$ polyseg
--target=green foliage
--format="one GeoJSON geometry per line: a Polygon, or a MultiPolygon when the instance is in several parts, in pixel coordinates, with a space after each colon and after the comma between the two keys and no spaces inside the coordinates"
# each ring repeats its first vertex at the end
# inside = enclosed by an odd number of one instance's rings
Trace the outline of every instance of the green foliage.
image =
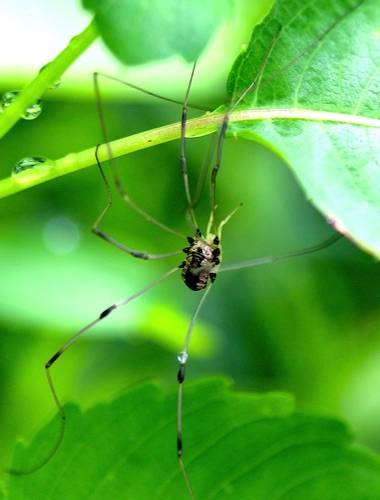
{"type": "Polygon", "coordinates": [[[254,109],[273,110],[273,114],[255,122],[233,124],[232,129],[236,134],[251,140],[259,141],[272,149],[290,165],[307,196],[338,230],[355,241],[368,252],[380,257],[380,158],[378,145],[380,140],[380,123],[376,96],[380,85],[380,46],[378,34],[378,19],[380,15],[380,4],[376,0],[358,1],[339,0],[334,2],[322,1],[304,7],[302,0],[278,2],[264,22],[255,30],[247,48],[237,59],[229,77],[229,90],[236,100],[254,80],[275,34],[281,26],[281,32],[274,45],[256,88],[244,98],[241,109],[254,109]],[[276,109],[289,110],[282,113],[276,113],[276,109]]]}
{"type": "MultiPolygon", "coordinates": [[[[231,392],[224,380],[205,379],[200,382],[187,385],[184,412],[185,444],[185,459],[196,497],[204,499],[210,498],[293,499],[313,499],[374,498],[380,495],[380,462],[370,455],[352,446],[351,436],[344,424],[332,418],[294,410],[291,398],[285,395],[270,393],[263,395],[231,392]]],[[[67,406],[68,426],[64,442],[51,462],[33,475],[11,478],[9,485],[9,499],[48,498],[74,499],[86,497],[90,494],[92,498],[127,498],[154,499],[188,498],[187,491],[175,455],[176,391],[168,392],[153,384],[145,384],[129,390],[111,403],[99,405],[82,414],[75,408],[67,406]]],[[[39,433],[30,447],[18,451],[13,467],[22,469],[37,463],[47,453],[57,432],[56,419],[39,433]]]]}
{"type": "Polygon", "coordinates": [[[233,11],[233,0],[194,0],[190,2],[174,0],[152,0],[148,2],[140,0],[125,0],[121,1],[107,0],[83,0],[83,6],[95,12],[98,29],[104,41],[116,57],[125,64],[131,65],[142,64],[155,60],[180,55],[188,62],[192,62],[200,56],[224,18],[231,18],[233,11]]]}

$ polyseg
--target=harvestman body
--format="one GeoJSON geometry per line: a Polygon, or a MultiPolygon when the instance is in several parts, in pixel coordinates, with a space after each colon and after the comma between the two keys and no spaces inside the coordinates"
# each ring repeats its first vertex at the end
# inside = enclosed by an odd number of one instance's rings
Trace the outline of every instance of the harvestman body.
{"type": "MultiPolygon", "coordinates": [[[[138,213],[147,220],[167,231],[187,239],[189,245],[182,250],[164,254],[153,255],[130,248],[115,240],[98,227],[113,203],[110,188],[99,162],[100,171],[108,191],[108,204],[95,222],[92,231],[106,241],[134,257],[148,260],[165,258],[185,252],[185,258],[180,264],[134,294],[115,303],[106,309],[93,321],[81,330],[62,347],[45,365],[49,386],[61,418],[61,428],[57,441],[50,452],[43,461],[25,471],[9,470],[9,472],[18,475],[29,474],[38,470],[50,460],[60,446],[65,430],[65,416],[51,376],[50,369],[57,359],[80,337],[116,309],[130,302],[179,270],[186,286],[191,290],[204,292],[193,315],[187,331],[182,352],[178,356],[179,365],[178,378],[179,385],[177,411],[177,454],[189,494],[194,499],[194,495],[183,460],[182,429],[182,415],[183,383],[185,379],[185,368],[188,356],[188,349],[193,328],[205,300],[219,272],[244,268],[275,262],[279,260],[307,254],[326,248],[338,240],[342,236],[336,234],[322,244],[282,255],[267,257],[230,265],[220,269],[222,258],[221,239],[223,227],[238,210],[239,206],[217,225],[215,216],[216,202],[216,180],[221,162],[223,144],[231,114],[251,90],[255,87],[281,31],[281,28],[274,37],[256,76],[253,82],[233,104],[223,117],[216,153],[216,160],[211,172],[210,184],[211,188],[211,207],[210,216],[205,236],[199,229],[194,211],[194,202],[190,193],[185,147],[185,143],[188,99],[195,69],[194,64],[183,105],[181,125],[181,151],[180,158],[184,187],[194,236],[186,236],[166,226],[149,215],[131,200],[122,185],[118,175],[107,133],[97,80],[95,75],[95,87],[98,97],[99,114],[105,141],[107,145],[114,182],[123,200],[138,213]]],[[[335,27],[340,18],[295,58],[280,71],[282,71],[306,52],[324,36],[335,27]]],[[[273,79],[278,73],[269,78],[273,79]]]]}
{"type": "Polygon", "coordinates": [[[198,291],[204,289],[210,280],[212,284],[216,280],[216,275],[220,261],[219,257],[221,252],[219,246],[220,242],[219,237],[210,233],[205,240],[201,232],[197,230],[195,238],[188,237],[188,241],[190,245],[183,250],[187,255],[185,260],[179,266],[182,270],[181,277],[188,288],[194,291],[198,291]]]}

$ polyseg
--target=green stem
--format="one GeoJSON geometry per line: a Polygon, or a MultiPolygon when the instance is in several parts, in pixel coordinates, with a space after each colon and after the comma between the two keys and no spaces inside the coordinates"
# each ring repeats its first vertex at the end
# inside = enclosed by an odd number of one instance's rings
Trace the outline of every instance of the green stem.
{"type": "MultiPolygon", "coordinates": [[[[20,174],[16,174],[0,181],[0,199],[42,183],[96,164],[95,152],[95,148],[91,148],[84,151],[69,154],[62,158],[55,160],[49,160],[40,166],[20,174]]],[[[98,157],[101,162],[108,160],[111,152],[112,157],[117,157],[174,140],[179,139],[181,135],[181,123],[176,123],[141,133],[111,142],[109,145],[104,144],[99,147],[98,152],[98,157]]],[[[219,114],[217,115],[208,115],[188,121],[187,126],[187,136],[200,136],[209,134],[216,131],[215,125],[219,123],[223,116],[219,114]]]]}
{"type": "Polygon", "coordinates": [[[55,59],[45,66],[43,70],[37,76],[15,99],[11,106],[4,109],[0,116],[0,138],[4,136],[17,122],[21,118],[28,107],[40,99],[47,90],[52,87],[60,79],[62,75],[89,46],[95,41],[98,36],[97,28],[93,19],[88,27],[80,34],[72,38],[67,46],[55,59]]]}
{"type": "MultiPolygon", "coordinates": [[[[78,153],[72,153],[62,158],[49,161],[39,167],[11,177],[0,181],[0,199],[36,185],[96,164],[95,147],[78,153]]],[[[291,109],[262,109],[260,110],[243,110],[233,112],[229,117],[229,122],[233,131],[233,123],[245,122],[248,129],[252,128],[253,122],[265,120],[285,119],[307,121],[343,123],[373,128],[380,128],[380,120],[353,115],[311,110],[291,109]]],[[[175,123],[111,142],[108,146],[104,144],[99,147],[98,154],[99,160],[103,162],[109,159],[110,155],[117,157],[174,140],[180,139],[181,133],[181,123],[175,123]]],[[[186,127],[186,137],[197,137],[207,135],[216,131],[223,121],[224,115],[222,110],[217,113],[205,115],[188,121],[186,127]]]]}

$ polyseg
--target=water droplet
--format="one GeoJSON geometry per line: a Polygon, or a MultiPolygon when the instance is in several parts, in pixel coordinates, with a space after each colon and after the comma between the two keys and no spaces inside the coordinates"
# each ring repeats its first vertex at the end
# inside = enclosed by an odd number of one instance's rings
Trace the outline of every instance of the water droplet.
{"type": "Polygon", "coordinates": [[[184,352],[181,352],[177,357],[178,360],[180,364],[185,364],[188,358],[188,354],[184,352]]]}
{"type": "Polygon", "coordinates": [[[41,114],[42,110],[42,104],[41,100],[38,100],[27,108],[22,118],[26,120],[32,120],[36,118],[41,114]]]}
{"type": "Polygon", "coordinates": [[[9,91],[4,94],[1,99],[1,105],[2,109],[4,109],[10,106],[13,102],[15,98],[21,91],[9,91]]]}
{"type": "MultiPolygon", "coordinates": [[[[41,100],[37,100],[36,102],[32,104],[27,108],[22,116],[23,119],[28,120],[32,120],[38,117],[41,113],[42,109],[42,105],[41,100]]],[[[12,104],[14,100],[21,91],[9,91],[4,94],[1,99],[0,106],[1,104],[1,112],[12,104]]]]}
{"type": "Polygon", "coordinates": [[[14,167],[13,172],[14,174],[18,174],[42,165],[46,163],[47,162],[47,158],[43,157],[39,157],[35,156],[37,157],[29,157],[25,158],[22,160],[14,167]]]}
{"type": "Polygon", "coordinates": [[[53,90],[57,89],[60,85],[61,81],[60,83],[60,80],[56,80],[49,88],[49,90],[53,90]]]}
{"type": "Polygon", "coordinates": [[[25,158],[16,164],[12,172],[12,177],[16,182],[21,183],[28,182],[35,179],[43,177],[48,175],[50,169],[54,167],[54,162],[44,157],[37,157],[29,157],[25,158]]]}
{"type": "MultiPolygon", "coordinates": [[[[60,80],[56,80],[49,88],[49,90],[54,90],[60,86],[60,80]]],[[[50,65],[50,63],[46,63],[40,70],[39,73],[40,73],[46,68],[50,65]]]]}

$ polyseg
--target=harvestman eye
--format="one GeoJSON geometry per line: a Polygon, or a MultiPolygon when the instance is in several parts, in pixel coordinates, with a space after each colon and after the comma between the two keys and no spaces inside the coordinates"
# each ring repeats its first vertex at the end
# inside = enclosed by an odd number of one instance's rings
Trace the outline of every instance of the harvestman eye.
{"type": "MultiPolygon", "coordinates": [[[[222,237],[222,229],[231,219],[240,207],[238,199],[236,208],[228,214],[218,223],[216,216],[216,181],[221,165],[223,146],[231,114],[243,100],[255,87],[278,39],[281,35],[281,28],[273,38],[256,76],[249,86],[229,107],[220,124],[220,131],[216,147],[215,158],[210,175],[210,213],[208,223],[204,233],[199,227],[195,211],[196,203],[190,189],[186,149],[186,135],[187,113],[190,92],[197,64],[193,66],[182,108],[180,151],[180,165],[189,218],[191,223],[191,235],[185,235],[165,225],[146,212],[130,198],[119,177],[106,129],[97,78],[95,74],[95,87],[98,98],[99,113],[104,137],[108,150],[113,181],[120,195],[126,204],[149,222],[187,242],[189,246],[179,250],[161,254],[151,254],[131,248],[115,239],[99,227],[112,204],[111,189],[97,157],[100,172],[108,193],[108,203],[95,222],[92,229],[95,234],[107,242],[133,257],[145,260],[154,260],[178,256],[178,264],[156,279],[131,295],[116,302],[102,311],[98,317],[78,332],[50,358],[45,367],[50,389],[61,418],[61,429],[58,437],[50,452],[43,461],[24,471],[12,470],[8,472],[19,475],[29,474],[38,470],[51,459],[59,447],[64,436],[66,420],[51,374],[51,368],[60,356],[78,339],[118,308],[128,304],[174,274],[180,274],[183,282],[191,291],[200,292],[200,298],[184,336],[183,348],[178,357],[179,366],[177,375],[178,385],[177,418],[177,455],[187,489],[191,498],[195,497],[185,463],[183,441],[183,397],[186,366],[188,360],[192,331],[205,302],[217,278],[219,272],[236,270],[274,262],[283,259],[305,255],[328,247],[337,241],[341,236],[336,234],[321,244],[280,255],[276,255],[223,266],[222,237]]],[[[298,55],[294,60],[300,57],[324,36],[330,28],[298,55]]]]}

